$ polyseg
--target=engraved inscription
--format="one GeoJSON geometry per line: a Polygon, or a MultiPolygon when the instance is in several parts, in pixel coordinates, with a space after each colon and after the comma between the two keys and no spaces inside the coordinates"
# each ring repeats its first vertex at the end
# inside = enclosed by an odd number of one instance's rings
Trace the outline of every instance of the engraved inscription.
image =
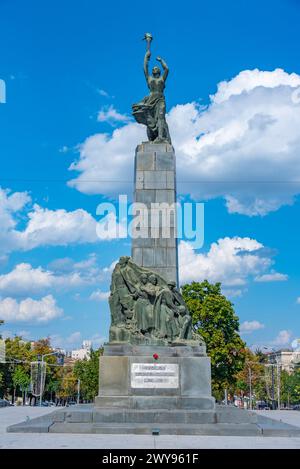
{"type": "Polygon", "coordinates": [[[152,363],[133,363],[131,366],[131,388],[178,388],[179,384],[179,377],[178,364],[152,363]]]}

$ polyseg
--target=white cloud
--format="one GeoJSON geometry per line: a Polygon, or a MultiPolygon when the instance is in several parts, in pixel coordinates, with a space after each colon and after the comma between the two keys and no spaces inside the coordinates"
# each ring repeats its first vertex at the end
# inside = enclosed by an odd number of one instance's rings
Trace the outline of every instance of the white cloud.
{"type": "Polygon", "coordinates": [[[82,209],[79,209],[69,212],[64,209],[53,210],[45,209],[35,204],[32,211],[28,214],[29,220],[24,231],[18,233],[20,247],[26,250],[42,245],[64,245],[80,243],[92,243],[98,240],[96,233],[96,221],[89,213],[82,209]]]}
{"type": "Polygon", "coordinates": [[[131,119],[130,117],[124,114],[119,113],[114,107],[115,106],[111,105],[109,106],[105,106],[100,110],[98,114],[97,119],[99,122],[106,122],[114,126],[115,125],[119,123],[128,123],[131,119]]]}
{"type": "Polygon", "coordinates": [[[54,319],[62,315],[63,314],[63,310],[57,306],[56,301],[52,295],[48,295],[38,300],[34,300],[31,298],[27,298],[19,302],[12,298],[8,297],[0,300],[0,304],[1,318],[5,320],[6,323],[15,322],[30,322],[45,323],[54,319]]]}
{"type": "Polygon", "coordinates": [[[68,290],[95,284],[101,280],[101,269],[92,268],[91,271],[83,272],[78,270],[60,275],[48,270],[42,268],[41,266],[34,268],[29,263],[22,263],[15,266],[15,268],[8,273],[0,275],[0,292],[6,295],[18,295],[37,294],[52,289],[62,290],[63,289],[68,290]]]}
{"type": "Polygon", "coordinates": [[[247,334],[257,330],[262,329],[266,326],[258,321],[254,320],[252,321],[244,321],[240,326],[240,332],[244,334],[247,334]]]}
{"type": "Polygon", "coordinates": [[[73,272],[77,272],[83,275],[94,276],[99,274],[99,270],[97,257],[96,253],[91,253],[87,258],[80,261],[76,261],[69,257],[59,258],[55,259],[49,263],[48,267],[57,274],[58,273],[62,274],[73,272]]]}
{"type": "Polygon", "coordinates": [[[223,81],[218,84],[217,93],[211,96],[212,101],[219,104],[228,100],[231,96],[238,95],[249,92],[258,87],[273,88],[284,85],[285,86],[296,87],[300,86],[300,76],[295,73],[288,74],[283,69],[277,69],[273,71],[261,71],[257,69],[252,70],[246,70],[241,72],[231,80],[227,81],[223,81]]]}
{"type": "Polygon", "coordinates": [[[0,233],[0,253],[4,253],[10,250],[17,244],[15,227],[16,227],[21,217],[20,212],[25,209],[27,205],[31,202],[31,198],[27,192],[17,192],[13,193],[8,189],[2,189],[0,186],[0,224],[1,228],[0,233]]]}
{"type": "Polygon", "coordinates": [[[50,336],[51,345],[56,348],[60,348],[69,350],[70,349],[78,347],[81,345],[82,339],[81,333],[78,331],[76,331],[65,337],[64,337],[59,334],[54,334],[50,336]]]}
{"type": "MultiPolygon", "coordinates": [[[[69,350],[80,348],[82,345],[82,341],[87,337],[83,337],[81,332],[77,331],[65,337],[59,334],[55,334],[50,336],[51,344],[54,347],[69,350]]],[[[98,334],[94,334],[86,340],[92,340],[92,345],[94,349],[99,348],[108,339],[98,334]]]]}
{"type": "Polygon", "coordinates": [[[65,146],[62,146],[59,150],[60,153],[66,153],[70,150],[68,146],[64,145],[65,146]]]}
{"type": "Polygon", "coordinates": [[[108,340],[107,337],[104,337],[99,334],[94,334],[94,335],[88,339],[92,341],[92,345],[94,349],[96,349],[102,346],[108,340]]]}
{"type": "Polygon", "coordinates": [[[80,147],[80,157],[78,161],[72,163],[69,169],[81,173],[78,177],[68,182],[69,186],[73,187],[84,193],[91,194],[96,194],[100,193],[107,194],[131,193],[133,189],[134,150],[136,146],[140,141],[145,140],[145,131],[142,126],[135,123],[130,123],[122,127],[114,130],[111,136],[107,134],[96,134],[88,137],[80,147]]]}
{"type": "Polygon", "coordinates": [[[273,271],[269,272],[271,273],[260,275],[262,276],[257,276],[255,279],[256,282],[277,282],[284,281],[288,280],[288,276],[289,275],[280,273],[273,271]]]}
{"type": "Polygon", "coordinates": [[[99,94],[100,95],[105,97],[109,97],[109,93],[107,92],[103,89],[99,89],[97,90],[99,94]]]}
{"type": "Polygon", "coordinates": [[[230,289],[226,288],[222,288],[222,294],[229,298],[241,297],[245,291],[247,289],[233,289],[235,288],[230,289]]]}
{"type": "Polygon", "coordinates": [[[290,342],[292,335],[291,331],[285,330],[281,330],[278,334],[274,341],[271,343],[274,345],[280,346],[284,346],[290,343],[290,342]]]}
{"type": "Polygon", "coordinates": [[[40,267],[33,269],[31,265],[25,263],[21,263],[16,266],[12,271],[6,274],[0,275],[0,292],[8,295],[13,294],[13,295],[17,294],[36,293],[49,288],[53,287],[53,275],[50,271],[45,271],[40,267]]]}
{"type": "Polygon", "coordinates": [[[4,254],[16,250],[22,250],[27,251],[42,246],[64,246],[72,244],[80,244],[93,243],[115,239],[116,235],[120,234],[124,237],[128,236],[122,224],[118,222],[116,216],[112,213],[107,214],[98,221],[89,213],[82,209],[77,209],[73,211],[68,211],[64,209],[51,210],[46,208],[42,208],[38,204],[34,204],[33,207],[29,207],[31,200],[26,192],[20,193],[14,193],[0,188],[0,260],[6,261],[4,254]],[[23,223],[22,229],[18,228],[18,224],[21,219],[23,223]],[[103,229],[106,225],[108,229],[103,229]]]}
{"type": "MultiPolygon", "coordinates": [[[[202,108],[194,102],[176,106],[169,111],[168,120],[177,158],[179,190],[205,200],[222,196],[226,201],[227,208],[230,213],[238,213],[250,216],[263,215],[278,209],[283,205],[293,203],[295,197],[300,191],[300,138],[297,133],[300,126],[300,104],[292,100],[292,94],[300,84],[300,76],[294,73],[289,74],[280,69],[269,72],[254,70],[244,70],[229,81],[220,83],[216,94],[212,96],[210,105],[202,108]]],[[[85,193],[94,194],[98,193],[111,194],[122,192],[132,193],[134,148],[145,139],[145,127],[131,122],[110,134],[97,134],[90,137],[80,146],[80,158],[69,168],[81,173],[68,184],[85,193]]]]}
{"type": "Polygon", "coordinates": [[[26,330],[18,330],[17,332],[13,332],[10,330],[4,329],[1,333],[3,339],[18,337],[20,337],[24,340],[26,340],[28,341],[32,339],[31,332],[26,330]]]}
{"type": "Polygon", "coordinates": [[[15,250],[27,250],[44,245],[65,245],[75,243],[91,243],[99,240],[96,233],[97,222],[89,213],[82,209],[69,212],[63,209],[53,210],[45,209],[36,204],[31,208],[29,207],[31,200],[27,192],[19,193],[18,192],[12,193],[7,189],[0,189],[0,252],[6,253],[15,250]],[[18,229],[18,225],[20,221],[25,222],[25,229],[18,229]]]}
{"type": "Polygon", "coordinates": [[[90,296],[89,297],[90,300],[97,301],[103,301],[107,300],[110,294],[109,290],[104,292],[98,289],[98,290],[92,292],[90,296]]]}
{"type": "Polygon", "coordinates": [[[182,240],[179,245],[179,275],[181,283],[193,281],[201,281],[206,279],[212,282],[221,282],[225,286],[242,286],[246,284],[249,276],[256,276],[269,268],[273,261],[261,252],[264,246],[255,239],[235,237],[233,238],[226,237],[218,240],[217,242],[211,244],[209,251],[206,253],[198,253],[194,251],[191,244],[182,240]]]}

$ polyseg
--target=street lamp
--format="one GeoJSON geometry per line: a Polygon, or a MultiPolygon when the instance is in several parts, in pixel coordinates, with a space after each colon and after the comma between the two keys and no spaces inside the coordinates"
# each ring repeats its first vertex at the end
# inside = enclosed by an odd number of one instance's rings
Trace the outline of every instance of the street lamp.
{"type": "MultiPolygon", "coordinates": [[[[56,355],[60,353],[59,351],[55,351],[55,352],[44,354],[42,355],[41,366],[40,386],[40,401],[39,405],[41,408],[42,404],[43,386],[43,370],[44,358],[48,356],[56,355]]],[[[45,363],[45,368],[46,366],[46,361],[45,363]]]]}
{"type": "Polygon", "coordinates": [[[249,392],[250,396],[248,397],[250,397],[249,404],[250,410],[252,410],[252,377],[251,366],[249,363],[248,367],[249,375],[249,392]]]}
{"type": "MultiPolygon", "coordinates": [[[[281,402],[280,403],[281,398],[280,393],[280,377],[281,379],[280,372],[280,365],[279,360],[277,356],[278,351],[273,348],[263,347],[265,349],[271,349],[271,351],[275,354],[275,358],[277,371],[277,400],[278,410],[280,410],[281,402]]],[[[272,409],[275,410],[275,391],[274,386],[275,388],[275,383],[274,368],[275,364],[271,363],[271,367],[272,387],[272,409]]]]}

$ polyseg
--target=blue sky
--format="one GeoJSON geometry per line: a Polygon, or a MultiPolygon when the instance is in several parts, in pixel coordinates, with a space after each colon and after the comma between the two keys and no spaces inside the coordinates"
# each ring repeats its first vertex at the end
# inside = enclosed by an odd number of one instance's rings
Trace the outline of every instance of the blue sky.
{"type": "Polygon", "coordinates": [[[145,45],[141,39],[147,30],[154,35],[152,61],[160,54],[171,68],[166,90],[169,123],[177,158],[178,191],[183,199],[205,202],[205,242],[203,248],[193,252],[186,242],[181,245],[181,257],[190,260],[181,270],[181,281],[200,280],[222,281],[224,291],[234,302],[248,344],[287,346],[300,334],[299,230],[300,152],[299,136],[300,108],[299,32],[300,2],[295,0],[251,1],[210,1],[162,2],[157,9],[145,2],[53,1],[0,1],[0,35],[1,45],[0,78],[6,82],[6,104],[0,104],[0,148],[1,162],[0,185],[0,312],[7,322],[2,329],[8,334],[22,333],[27,339],[50,335],[55,344],[68,348],[78,346],[82,339],[92,339],[96,346],[108,336],[109,316],[106,294],[109,288],[111,265],[121,254],[130,254],[130,240],[99,241],[95,235],[96,207],[102,201],[115,199],[119,193],[131,194],[133,190],[133,159],[136,145],[145,138],[145,130],[130,119],[131,105],[148,93],[141,70],[145,45]]]}

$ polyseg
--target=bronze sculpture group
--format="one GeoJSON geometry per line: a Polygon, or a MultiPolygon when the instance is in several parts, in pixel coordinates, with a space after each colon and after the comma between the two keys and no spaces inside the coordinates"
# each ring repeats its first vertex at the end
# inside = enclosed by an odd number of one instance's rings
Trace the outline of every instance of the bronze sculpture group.
{"type": "Polygon", "coordinates": [[[111,293],[109,299],[112,320],[110,330],[110,343],[130,342],[132,344],[149,344],[153,345],[180,344],[184,345],[195,341],[199,342],[200,336],[193,332],[191,316],[181,294],[177,289],[174,281],[166,281],[159,275],[134,263],[130,257],[122,256],[116,265],[112,274],[111,293]]]}

